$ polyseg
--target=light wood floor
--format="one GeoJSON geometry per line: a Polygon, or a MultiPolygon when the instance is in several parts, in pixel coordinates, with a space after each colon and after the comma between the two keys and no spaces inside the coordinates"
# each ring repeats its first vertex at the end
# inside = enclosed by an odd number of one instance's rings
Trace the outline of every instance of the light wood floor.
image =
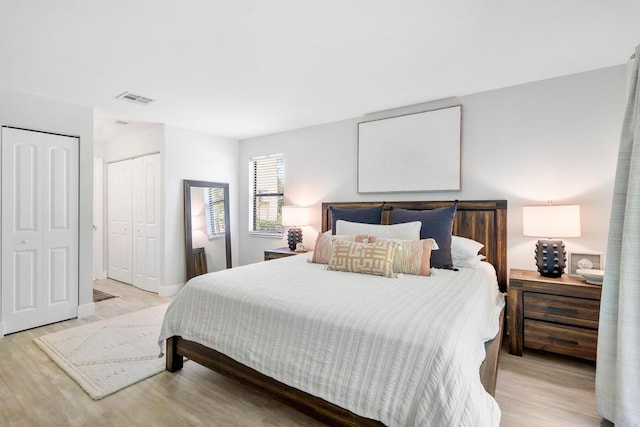
{"type": "MultiPolygon", "coordinates": [[[[9,335],[0,340],[0,421],[2,426],[187,426],[196,425],[219,426],[317,426],[321,424],[245,386],[240,385],[194,363],[185,363],[184,368],[176,374],[164,372],[98,401],[91,400],[76,383],[52,362],[32,341],[36,337],[60,330],[115,316],[166,302],[164,298],[115,281],[95,281],[95,288],[120,297],[96,303],[96,315],[83,319],[76,319],[9,335]]],[[[598,426],[602,423],[595,411],[594,384],[595,369],[592,365],[526,351],[524,357],[513,356],[502,350],[496,396],[502,411],[502,426],[598,426]]]]}
{"type": "Polygon", "coordinates": [[[588,362],[584,362],[540,352],[525,350],[522,357],[509,354],[505,345],[500,355],[496,393],[496,397],[502,412],[502,426],[564,426],[609,426],[613,425],[597,415],[595,400],[595,366],[588,362]]]}

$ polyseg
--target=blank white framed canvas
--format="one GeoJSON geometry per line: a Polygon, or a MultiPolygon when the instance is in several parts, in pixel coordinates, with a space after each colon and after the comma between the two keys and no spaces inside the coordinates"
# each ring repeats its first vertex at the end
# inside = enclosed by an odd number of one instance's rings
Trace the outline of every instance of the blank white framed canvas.
{"type": "Polygon", "coordinates": [[[457,106],[358,123],[358,193],[450,191],[459,191],[461,180],[461,140],[462,104],[457,106]]]}

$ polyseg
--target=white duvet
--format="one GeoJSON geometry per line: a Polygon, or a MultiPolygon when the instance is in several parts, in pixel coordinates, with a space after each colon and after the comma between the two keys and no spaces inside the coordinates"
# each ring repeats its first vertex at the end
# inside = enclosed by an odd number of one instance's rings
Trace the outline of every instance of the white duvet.
{"type": "Polygon", "coordinates": [[[328,271],[325,266],[308,262],[308,256],[300,255],[235,268],[193,278],[179,293],[167,309],[159,341],[175,335],[203,344],[277,380],[319,397],[362,416],[378,420],[389,426],[499,426],[500,412],[497,403],[484,389],[480,381],[479,368],[485,356],[484,343],[496,336],[499,328],[498,317],[505,300],[498,291],[493,266],[483,262],[480,269],[438,270],[430,277],[403,275],[394,279],[362,274],[328,271]]]}

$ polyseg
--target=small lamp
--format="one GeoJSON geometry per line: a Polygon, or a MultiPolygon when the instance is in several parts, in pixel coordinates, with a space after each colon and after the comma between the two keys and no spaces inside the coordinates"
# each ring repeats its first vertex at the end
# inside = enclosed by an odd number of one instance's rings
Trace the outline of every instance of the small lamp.
{"type": "Polygon", "coordinates": [[[288,246],[290,250],[296,250],[298,243],[302,243],[302,229],[299,227],[308,225],[309,216],[308,209],[309,208],[297,206],[282,206],[282,224],[289,227],[288,232],[288,246]]]}
{"type": "Polygon", "coordinates": [[[535,256],[538,272],[544,277],[559,277],[563,274],[566,263],[566,253],[564,244],[562,240],[552,240],[552,238],[565,237],[577,237],[581,236],[580,215],[580,207],[576,205],[550,205],[546,206],[533,206],[523,207],[523,235],[534,237],[545,237],[549,239],[539,239],[536,245],[535,256]]]}

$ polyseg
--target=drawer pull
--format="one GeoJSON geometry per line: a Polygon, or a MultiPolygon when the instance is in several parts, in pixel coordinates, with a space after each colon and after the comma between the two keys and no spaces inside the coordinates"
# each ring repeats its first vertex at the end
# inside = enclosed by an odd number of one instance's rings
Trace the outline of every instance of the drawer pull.
{"type": "Polygon", "coordinates": [[[551,312],[557,313],[570,314],[576,314],[578,310],[566,308],[553,307],[551,306],[546,308],[548,309],[547,310],[551,312]]]}
{"type": "Polygon", "coordinates": [[[549,336],[547,338],[549,341],[556,342],[561,344],[578,345],[580,344],[576,341],[565,339],[549,336]]]}

